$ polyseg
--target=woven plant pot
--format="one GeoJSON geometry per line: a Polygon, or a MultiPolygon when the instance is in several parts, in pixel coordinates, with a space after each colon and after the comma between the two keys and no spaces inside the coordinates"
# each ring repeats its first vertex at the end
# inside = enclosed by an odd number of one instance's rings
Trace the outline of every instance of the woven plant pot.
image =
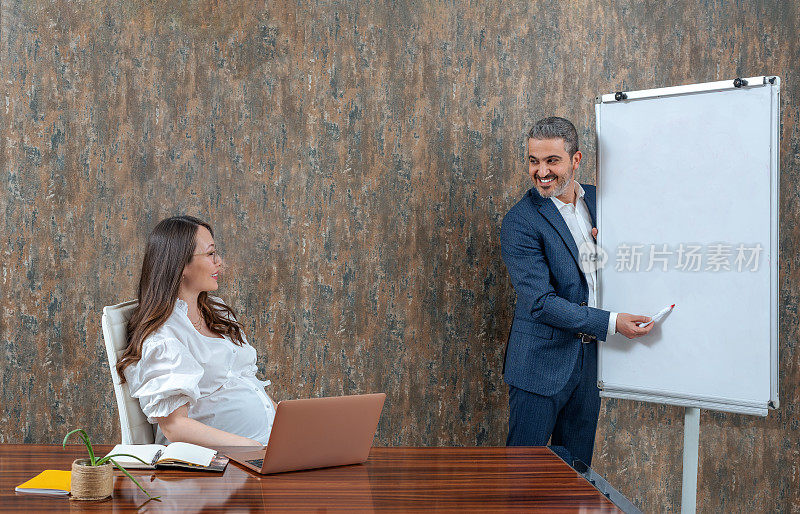
{"type": "Polygon", "coordinates": [[[99,466],[89,466],[89,459],[77,459],[72,463],[71,474],[71,500],[102,500],[110,497],[113,491],[113,466],[109,463],[99,466]]]}

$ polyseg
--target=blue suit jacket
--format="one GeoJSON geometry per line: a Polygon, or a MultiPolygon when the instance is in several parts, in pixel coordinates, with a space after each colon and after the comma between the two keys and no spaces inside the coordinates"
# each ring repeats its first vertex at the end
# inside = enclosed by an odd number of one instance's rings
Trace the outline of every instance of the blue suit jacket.
{"type": "MultiPolygon", "coordinates": [[[[575,366],[582,343],[577,333],[584,333],[602,340],[606,339],[610,312],[588,306],[588,285],[579,265],[578,249],[567,225],[553,202],[540,196],[534,187],[503,218],[501,233],[501,253],[517,295],[515,312],[504,363],[504,379],[509,385],[542,395],[554,395],[564,387],[575,366]]],[[[596,225],[596,188],[590,185],[582,185],[585,191],[585,200],[592,219],[592,226],[596,225]]],[[[596,362],[596,343],[590,343],[592,347],[592,362],[596,362]]]]}

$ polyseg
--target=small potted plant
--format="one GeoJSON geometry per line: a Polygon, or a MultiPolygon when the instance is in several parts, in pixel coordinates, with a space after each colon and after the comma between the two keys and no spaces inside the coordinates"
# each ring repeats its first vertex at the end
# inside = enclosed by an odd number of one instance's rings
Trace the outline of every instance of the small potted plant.
{"type": "Polygon", "coordinates": [[[115,454],[106,456],[98,459],[95,455],[87,433],[82,429],[75,429],[65,435],[62,445],[63,449],[70,435],[78,432],[89,453],[89,459],[77,459],[73,461],[71,472],[71,499],[76,500],[100,500],[110,497],[113,491],[113,469],[112,464],[118,468],[140,488],[151,500],[161,498],[151,496],[135,478],[122,466],[112,458],[126,455],[146,464],[150,464],[133,455],[127,454],[115,454]]]}

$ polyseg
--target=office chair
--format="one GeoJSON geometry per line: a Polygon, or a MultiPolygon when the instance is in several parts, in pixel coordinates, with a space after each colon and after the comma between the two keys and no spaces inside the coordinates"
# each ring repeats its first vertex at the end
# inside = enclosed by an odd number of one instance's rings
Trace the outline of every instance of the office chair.
{"type": "Polygon", "coordinates": [[[137,304],[137,300],[133,300],[112,306],[103,307],[102,323],[103,333],[118,410],[122,437],[121,444],[154,444],[155,426],[149,423],[141,409],[138,399],[130,397],[127,383],[122,383],[115,367],[119,357],[127,345],[127,324],[133,310],[137,304]]]}

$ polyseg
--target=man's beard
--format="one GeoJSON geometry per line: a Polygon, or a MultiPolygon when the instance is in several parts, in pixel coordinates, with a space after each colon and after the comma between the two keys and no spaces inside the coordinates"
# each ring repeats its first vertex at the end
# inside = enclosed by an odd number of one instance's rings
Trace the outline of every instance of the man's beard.
{"type": "Polygon", "coordinates": [[[572,184],[572,180],[573,176],[567,177],[560,177],[556,176],[555,180],[556,186],[547,192],[542,191],[539,181],[535,181],[536,188],[540,195],[544,198],[558,197],[564,194],[572,184]]]}

